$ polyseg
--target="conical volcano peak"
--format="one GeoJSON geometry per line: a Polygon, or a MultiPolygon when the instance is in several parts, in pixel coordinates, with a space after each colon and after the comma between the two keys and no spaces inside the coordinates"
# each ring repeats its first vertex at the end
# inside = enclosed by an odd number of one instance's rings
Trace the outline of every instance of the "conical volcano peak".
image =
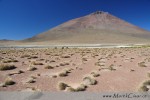
{"type": "Polygon", "coordinates": [[[143,41],[148,41],[150,36],[150,33],[142,29],[123,20],[107,12],[101,11],[97,11],[88,15],[73,19],[66,22],[60,25],[59,25],[48,31],[37,35],[31,38],[25,40],[27,41],[38,42],[49,41],[55,43],[90,43],[88,44],[95,43],[97,44],[102,43],[129,43],[143,41]]]}

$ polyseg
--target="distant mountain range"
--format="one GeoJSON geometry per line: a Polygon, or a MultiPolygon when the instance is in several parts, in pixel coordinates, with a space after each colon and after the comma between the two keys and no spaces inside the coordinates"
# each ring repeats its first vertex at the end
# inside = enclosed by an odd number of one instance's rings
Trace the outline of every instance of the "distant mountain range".
{"type": "Polygon", "coordinates": [[[33,37],[20,41],[22,43],[32,43],[50,44],[94,44],[113,43],[150,43],[150,32],[131,24],[106,12],[101,11],[97,11],[88,15],[78,18],[68,21],[60,25],[53,28],[46,32],[44,32],[33,37]]]}
{"type": "Polygon", "coordinates": [[[14,40],[2,39],[1,38],[0,42],[5,42],[12,41],[14,40]]]}

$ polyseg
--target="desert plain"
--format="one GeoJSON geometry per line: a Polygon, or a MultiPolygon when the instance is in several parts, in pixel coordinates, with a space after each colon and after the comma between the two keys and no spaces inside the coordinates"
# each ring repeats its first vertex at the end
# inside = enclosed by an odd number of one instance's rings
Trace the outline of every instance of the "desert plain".
{"type": "Polygon", "coordinates": [[[83,91],[92,92],[127,92],[150,91],[150,50],[149,46],[142,46],[140,47],[133,47],[111,48],[76,48],[78,47],[72,48],[65,47],[43,48],[0,48],[0,91],[39,91],[62,92],[79,92],[83,91]]]}

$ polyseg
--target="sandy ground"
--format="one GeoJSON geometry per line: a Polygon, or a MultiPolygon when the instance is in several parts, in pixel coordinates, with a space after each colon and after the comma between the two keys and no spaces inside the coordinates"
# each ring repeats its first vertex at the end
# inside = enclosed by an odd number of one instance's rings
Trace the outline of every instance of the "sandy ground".
{"type": "Polygon", "coordinates": [[[0,86],[0,91],[23,91],[28,89],[46,91],[52,91],[54,92],[59,91],[63,91],[58,89],[58,83],[63,82],[74,88],[84,83],[83,77],[89,76],[96,80],[98,84],[92,85],[88,85],[85,91],[92,92],[127,92],[131,91],[135,92],[139,89],[143,82],[150,79],[148,75],[150,72],[150,48],[48,48],[25,49],[17,48],[19,49],[9,48],[0,48],[0,63],[1,65],[5,64],[10,65],[15,65],[16,69],[6,70],[0,71],[0,84],[5,83],[6,79],[11,78],[15,83],[14,85],[0,86]],[[71,69],[67,76],[62,77],[58,75],[65,70],[68,70],[71,69]],[[27,70],[31,67],[35,67],[37,69],[32,71],[27,70]],[[90,73],[94,72],[100,76],[95,77],[90,73]],[[49,65],[52,66],[52,69],[46,69],[45,67],[49,65]],[[13,59],[19,62],[6,62],[13,59]],[[30,80],[36,81],[33,83],[27,82],[30,80]],[[23,71],[23,73],[18,73],[19,70],[23,71]],[[141,62],[145,62],[140,65],[141,62]],[[56,76],[54,77],[51,76],[56,76]]]}

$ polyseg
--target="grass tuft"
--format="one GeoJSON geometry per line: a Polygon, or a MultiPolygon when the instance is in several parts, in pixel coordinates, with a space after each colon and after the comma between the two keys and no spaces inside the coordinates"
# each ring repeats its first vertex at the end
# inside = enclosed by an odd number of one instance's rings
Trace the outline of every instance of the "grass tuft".
{"type": "Polygon", "coordinates": [[[68,85],[67,84],[63,82],[59,82],[57,87],[58,87],[59,90],[65,90],[67,86],[68,88],[68,85]]]}
{"type": "Polygon", "coordinates": [[[96,71],[95,71],[91,72],[91,73],[93,77],[97,77],[101,75],[96,71]]]}
{"type": "Polygon", "coordinates": [[[44,69],[53,69],[55,67],[48,65],[44,67],[46,68],[44,69]]]}
{"type": "Polygon", "coordinates": [[[96,85],[97,83],[97,81],[93,78],[89,76],[87,76],[83,78],[84,84],[87,85],[96,85]]]}
{"type": "Polygon", "coordinates": [[[0,70],[2,71],[7,70],[11,70],[17,68],[13,65],[7,64],[0,64],[0,70]]]}
{"type": "Polygon", "coordinates": [[[141,62],[137,64],[139,65],[137,66],[143,67],[147,67],[145,64],[145,62],[141,62]]]}
{"type": "Polygon", "coordinates": [[[75,89],[71,87],[67,87],[66,90],[66,91],[71,92],[76,92],[76,90],[75,89]]]}
{"type": "Polygon", "coordinates": [[[14,85],[15,83],[12,79],[8,77],[5,81],[4,84],[4,85],[8,86],[6,85],[14,85]]]}
{"type": "Polygon", "coordinates": [[[149,89],[145,86],[141,86],[138,91],[141,92],[147,92],[149,89]]]}
{"type": "Polygon", "coordinates": [[[37,68],[32,66],[30,66],[26,69],[29,71],[33,71],[38,69],[37,68]]]}

